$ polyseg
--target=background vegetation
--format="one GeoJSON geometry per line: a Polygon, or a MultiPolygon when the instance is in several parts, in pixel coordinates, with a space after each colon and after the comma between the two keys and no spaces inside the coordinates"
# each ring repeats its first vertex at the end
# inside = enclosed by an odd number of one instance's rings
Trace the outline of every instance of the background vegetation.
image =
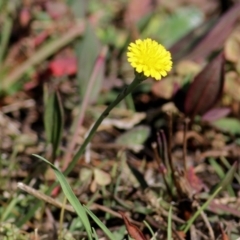
{"type": "Polygon", "coordinates": [[[240,235],[239,221],[240,213],[239,201],[240,177],[239,167],[240,141],[240,23],[240,1],[194,0],[129,0],[112,1],[108,0],[10,0],[0,0],[0,146],[1,150],[0,169],[0,239],[34,240],[51,239],[127,239],[131,237],[137,240],[152,239],[209,239],[236,240],[240,235]],[[77,154],[94,123],[104,110],[133,79],[135,73],[126,60],[128,42],[149,37],[156,40],[168,48],[173,58],[173,71],[161,81],[146,80],[131,94],[124,99],[103,121],[90,144],[87,144],[84,154],[77,154]]]}

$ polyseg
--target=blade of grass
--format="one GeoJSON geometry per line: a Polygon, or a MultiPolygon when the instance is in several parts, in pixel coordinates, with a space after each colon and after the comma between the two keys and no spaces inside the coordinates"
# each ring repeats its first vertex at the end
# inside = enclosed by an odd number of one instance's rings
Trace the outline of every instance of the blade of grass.
{"type": "Polygon", "coordinates": [[[15,196],[15,197],[13,196],[12,200],[7,205],[1,214],[1,217],[0,222],[4,222],[13,211],[14,208],[20,200],[19,198],[15,196]]]}
{"type": "Polygon", "coordinates": [[[202,207],[198,208],[198,211],[194,214],[192,218],[188,220],[187,224],[186,222],[186,228],[185,225],[183,226],[184,230],[183,230],[185,234],[187,232],[193,223],[200,214],[210,203],[214,198],[220,191],[228,186],[229,182],[231,182],[234,175],[236,171],[237,162],[235,162],[225,176],[225,178],[221,180],[221,181],[215,189],[213,193],[202,207]]]}
{"type": "Polygon", "coordinates": [[[193,223],[200,214],[210,203],[215,197],[222,189],[221,185],[220,187],[215,190],[215,191],[209,198],[198,210],[193,216],[193,217],[188,220],[185,227],[184,226],[183,232],[186,233],[187,233],[193,223]]]}
{"type": "MultiPolygon", "coordinates": [[[[230,163],[229,163],[225,157],[220,157],[220,159],[226,168],[229,170],[231,167],[230,163]]],[[[239,184],[240,182],[240,177],[238,173],[236,171],[234,175],[234,176],[238,182],[239,184]]]]}
{"type": "Polygon", "coordinates": [[[75,210],[82,222],[87,232],[88,238],[88,239],[92,240],[92,232],[90,223],[88,217],[84,208],[81,204],[77,198],[74,194],[69,184],[63,174],[52,164],[49,161],[42,157],[34,154],[32,155],[42,160],[52,167],[51,168],[54,170],[54,171],[59,182],[66,197],[72,206],[75,210]]]}
{"type": "MultiPolygon", "coordinates": [[[[225,174],[223,169],[222,168],[217,162],[214,158],[209,158],[209,161],[211,165],[214,169],[217,174],[222,181],[225,177],[225,174]]],[[[234,197],[235,195],[234,191],[231,185],[227,185],[226,187],[228,192],[230,196],[234,197]]]]}
{"type": "Polygon", "coordinates": [[[63,225],[64,221],[63,223],[64,219],[65,209],[67,203],[67,199],[68,198],[64,197],[63,204],[64,207],[61,209],[59,223],[59,239],[63,239],[63,225]]]}
{"type": "Polygon", "coordinates": [[[7,17],[4,19],[3,26],[1,31],[1,35],[0,50],[0,67],[1,69],[3,59],[6,52],[10,36],[11,33],[12,25],[13,22],[11,17],[7,17]]]}
{"type": "Polygon", "coordinates": [[[95,239],[98,240],[99,239],[96,232],[94,228],[92,228],[93,234],[95,239]]]}
{"type": "Polygon", "coordinates": [[[148,223],[149,222],[143,221],[146,226],[149,230],[152,236],[151,240],[156,240],[156,237],[151,227],[148,223]]]}
{"type": "Polygon", "coordinates": [[[168,220],[167,235],[167,240],[172,240],[172,207],[171,205],[169,209],[168,220]]]}
{"type": "Polygon", "coordinates": [[[61,141],[63,130],[64,121],[62,120],[64,119],[63,108],[59,92],[54,89],[48,88],[46,84],[44,87],[44,126],[47,138],[48,144],[49,142],[52,146],[52,152],[51,161],[52,163],[55,159],[58,153],[59,147],[61,141]]]}
{"type": "Polygon", "coordinates": [[[89,215],[95,222],[103,231],[110,240],[115,240],[115,237],[114,236],[106,226],[102,223],[100,219],[96,217],[96,215],[87,208],[84,206],[82,206],[86,209],[85,210],[89,215]]]}

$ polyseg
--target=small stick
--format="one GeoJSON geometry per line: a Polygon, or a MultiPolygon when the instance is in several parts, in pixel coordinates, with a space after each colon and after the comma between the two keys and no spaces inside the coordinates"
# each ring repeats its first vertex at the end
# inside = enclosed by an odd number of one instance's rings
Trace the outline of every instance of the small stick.
{"type": "MultiPolygon", "coordinates": [[[[37,190],[29,186],[28,186],[21,182],[18,182],[17,187],[18,185],[18,188],[39,199],[51,204],[52,205],[59,208],[63,208],[68,211],[74,213],[76,213],[75,212],[74,208],[70,205],[66,204],[64,204],[56,200],[37,190]]],[[[100,205],[101,204],[92,203],[89,207],[90,210],[97,210],[97,209],[110,214],[116,217],[121,218],[121,215],[115,211],[107,207],[100,205]]],[[[130,219],[133,223],[139,226],[142,225],[142,224],[137,221],[130,219]]]]}
{"type": "Polygon", "coordinates": [[[162,162],[160,157],[157,151],[157,145],[156,143],[152,143],[152,147],[154,154],[156,160],[160,171],[163,177],[164,182],[167,190],[169,194],[169,196],[173,197],[172,196],[172,194],[171,189],[167,181],[166,176],[166,168],[162,162]]]}
{"type": "Polygon", "coordinates": [[[184,169],[186,173],[187,170],[187,162],[186,158],[187,148],[187,139],[188,125],[190,120],[187,117],[184,121],[184,128],[183,143],[183,153],[184,169]]]}
{"type": "Polygon", "coordinates": [[[167,143],[165,134],[163,130],[160,130],[160,134],[157,133],[159,137],[158,140],[159,144],[161,148],[163,162],[167,168],[167,170],[169,173],[171,169],[169,163],[168,154],[166,150],[167,148],[167,143]],[[162,143],[161,145],[161,141],[162,139],[162,143]]]}
{"type": "MultiPolygon", "coordinates": [[[[202,218],[206,225],[206,226],[208,229],[210,235],[210,239],[213,240],[215,240],[214,232],[208,219],[205,213],[203,212],[205,211],[201,211],[200,213],[202,218]]],[[[197,207],[197,209],[200,209],[200,204],[199,206],[198,202],[195,202],[195,203],[197,207]]]]}
{"type": "Polygon", "coordinates": [[[176,178],[174,166],[172,158],[171,149],[172,151],[172,136],[173,128],[172,130],[173,122],[172,112],[168,112],[168,119],[169,117],[168,126],[168,132],[169,136],[168,143],[167,151],[168,155],[169,163],[171,169],[171,173],[174,184],[175,185],[177,189],[178,183],[176,178]]]}
{"type": "Polygon", "coordinates": [[[171,170],[174,176],[174,167],[171,153],[172,147],[172,130],[173,132],[172,128],[173,122],[172,117],[172,113],[170,112],[168,112],[168,121],[169,119],[168,124],[168,141],[167,150],[169,162],[171,169],[171,170]]]}

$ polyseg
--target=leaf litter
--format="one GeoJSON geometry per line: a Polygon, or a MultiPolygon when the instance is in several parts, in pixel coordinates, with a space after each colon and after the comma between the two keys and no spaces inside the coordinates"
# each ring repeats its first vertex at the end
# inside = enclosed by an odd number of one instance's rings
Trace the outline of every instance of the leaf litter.
{"type": "MultiPolygon", "coordinates": [[[[55,239],[60,236],[64,239],[88,239],[82,225],[78,222],[71,206],[67,205],[65,214],[61,215],[64,205],[64,195],[58,187],[46,198],[44,192],[56,178],[49,168],[31,155],[37,154],[51,160],[59,169],[65,170],[65,157],[74,133],[76,146],[80,146],[93,123],[101,113],[133,75],[126,63],[124,54],[128,40],[139,37],[152,36],[168,45],[175,61],[172,74],[161,82],[146,81],[128,98],[123,101],[104,121],[86,150],[67,179],[80,202],[87,205],[117,239],[126,239],[128,235],[136,240],[159,239],[238,239],[240,210],[239,205],[240,103],[240,65],[239,54],[240,44],[238,20],[240,4],[236,1],[226,1],[230,4],[222,5],[216,1],[141,1],[118,2],[106,1],[94,1],[77,3],[73,1],[41,1],[0,2],[0,24],[2,31],[0,38],[1,111],[0,116],[1,136],[0,189],[0,237],[10,236],[14,239],[55,239]],[[77,117],[86,97],[86,109],[82,111],[81,124],[77,124],[77,117]],[[37,199],[50,204],[33,211],[37,199]],[[25,182],[29,190],[18,191],[19,182],[25,182]],[[91,76],[97,80],[87,92],[91,76]],[[48,94],[49,89],[54,92],[55,102],[48,94]],[[186,117],[192,118],[186,128],[186,117]],[[101,49],[107,50],[103,57],[101,49]],[[181,14],[191,11],[196,14],[181,14]],[[3,21],[7,16],[10,21],[3,21]],[[76,11],[80,5],[82,10],[76,11]]],[[[91,220],[91,225],[100,239],[104,239],[104,232],[91,220]]],[[[76,147],[68,155],[73,157],[76,147]]]]}

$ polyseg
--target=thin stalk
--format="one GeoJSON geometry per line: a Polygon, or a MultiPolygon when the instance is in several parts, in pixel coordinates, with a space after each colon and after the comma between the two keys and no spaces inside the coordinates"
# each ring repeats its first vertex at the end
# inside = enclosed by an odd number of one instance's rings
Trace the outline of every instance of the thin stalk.
{"type": "Polygon", "coordinates": [[[184,169],[186,173],[187,170],[187,163],[186,159],[187,147],[187,135],[188,129],[189,119],[185,119],[184,122],[184,129],[183,144],[183,153],[184,169]]]}
{"type": "Polygon", "coordinates": [[[174,176],[174,167],[171,153],[172,147],[172,124],[173,126],[172,114],[170,111],[168,114],[168,141],[167,150],[169,162],[172,173],[174,176]]]}
{"type": "Polygon", "coordinates": [[[166,176],[166,168],[162,162],[160,157],[157,151],[157,145],[158,144],[154,143],[153,142],[152,147],[154,154],[154,156],[157,162],[159,169],[160,173],[161,172],[166,188],[169,194],[169,196],[173,197],[172,196],[172,194],[171,189],[167,181],[166,176]]]}

